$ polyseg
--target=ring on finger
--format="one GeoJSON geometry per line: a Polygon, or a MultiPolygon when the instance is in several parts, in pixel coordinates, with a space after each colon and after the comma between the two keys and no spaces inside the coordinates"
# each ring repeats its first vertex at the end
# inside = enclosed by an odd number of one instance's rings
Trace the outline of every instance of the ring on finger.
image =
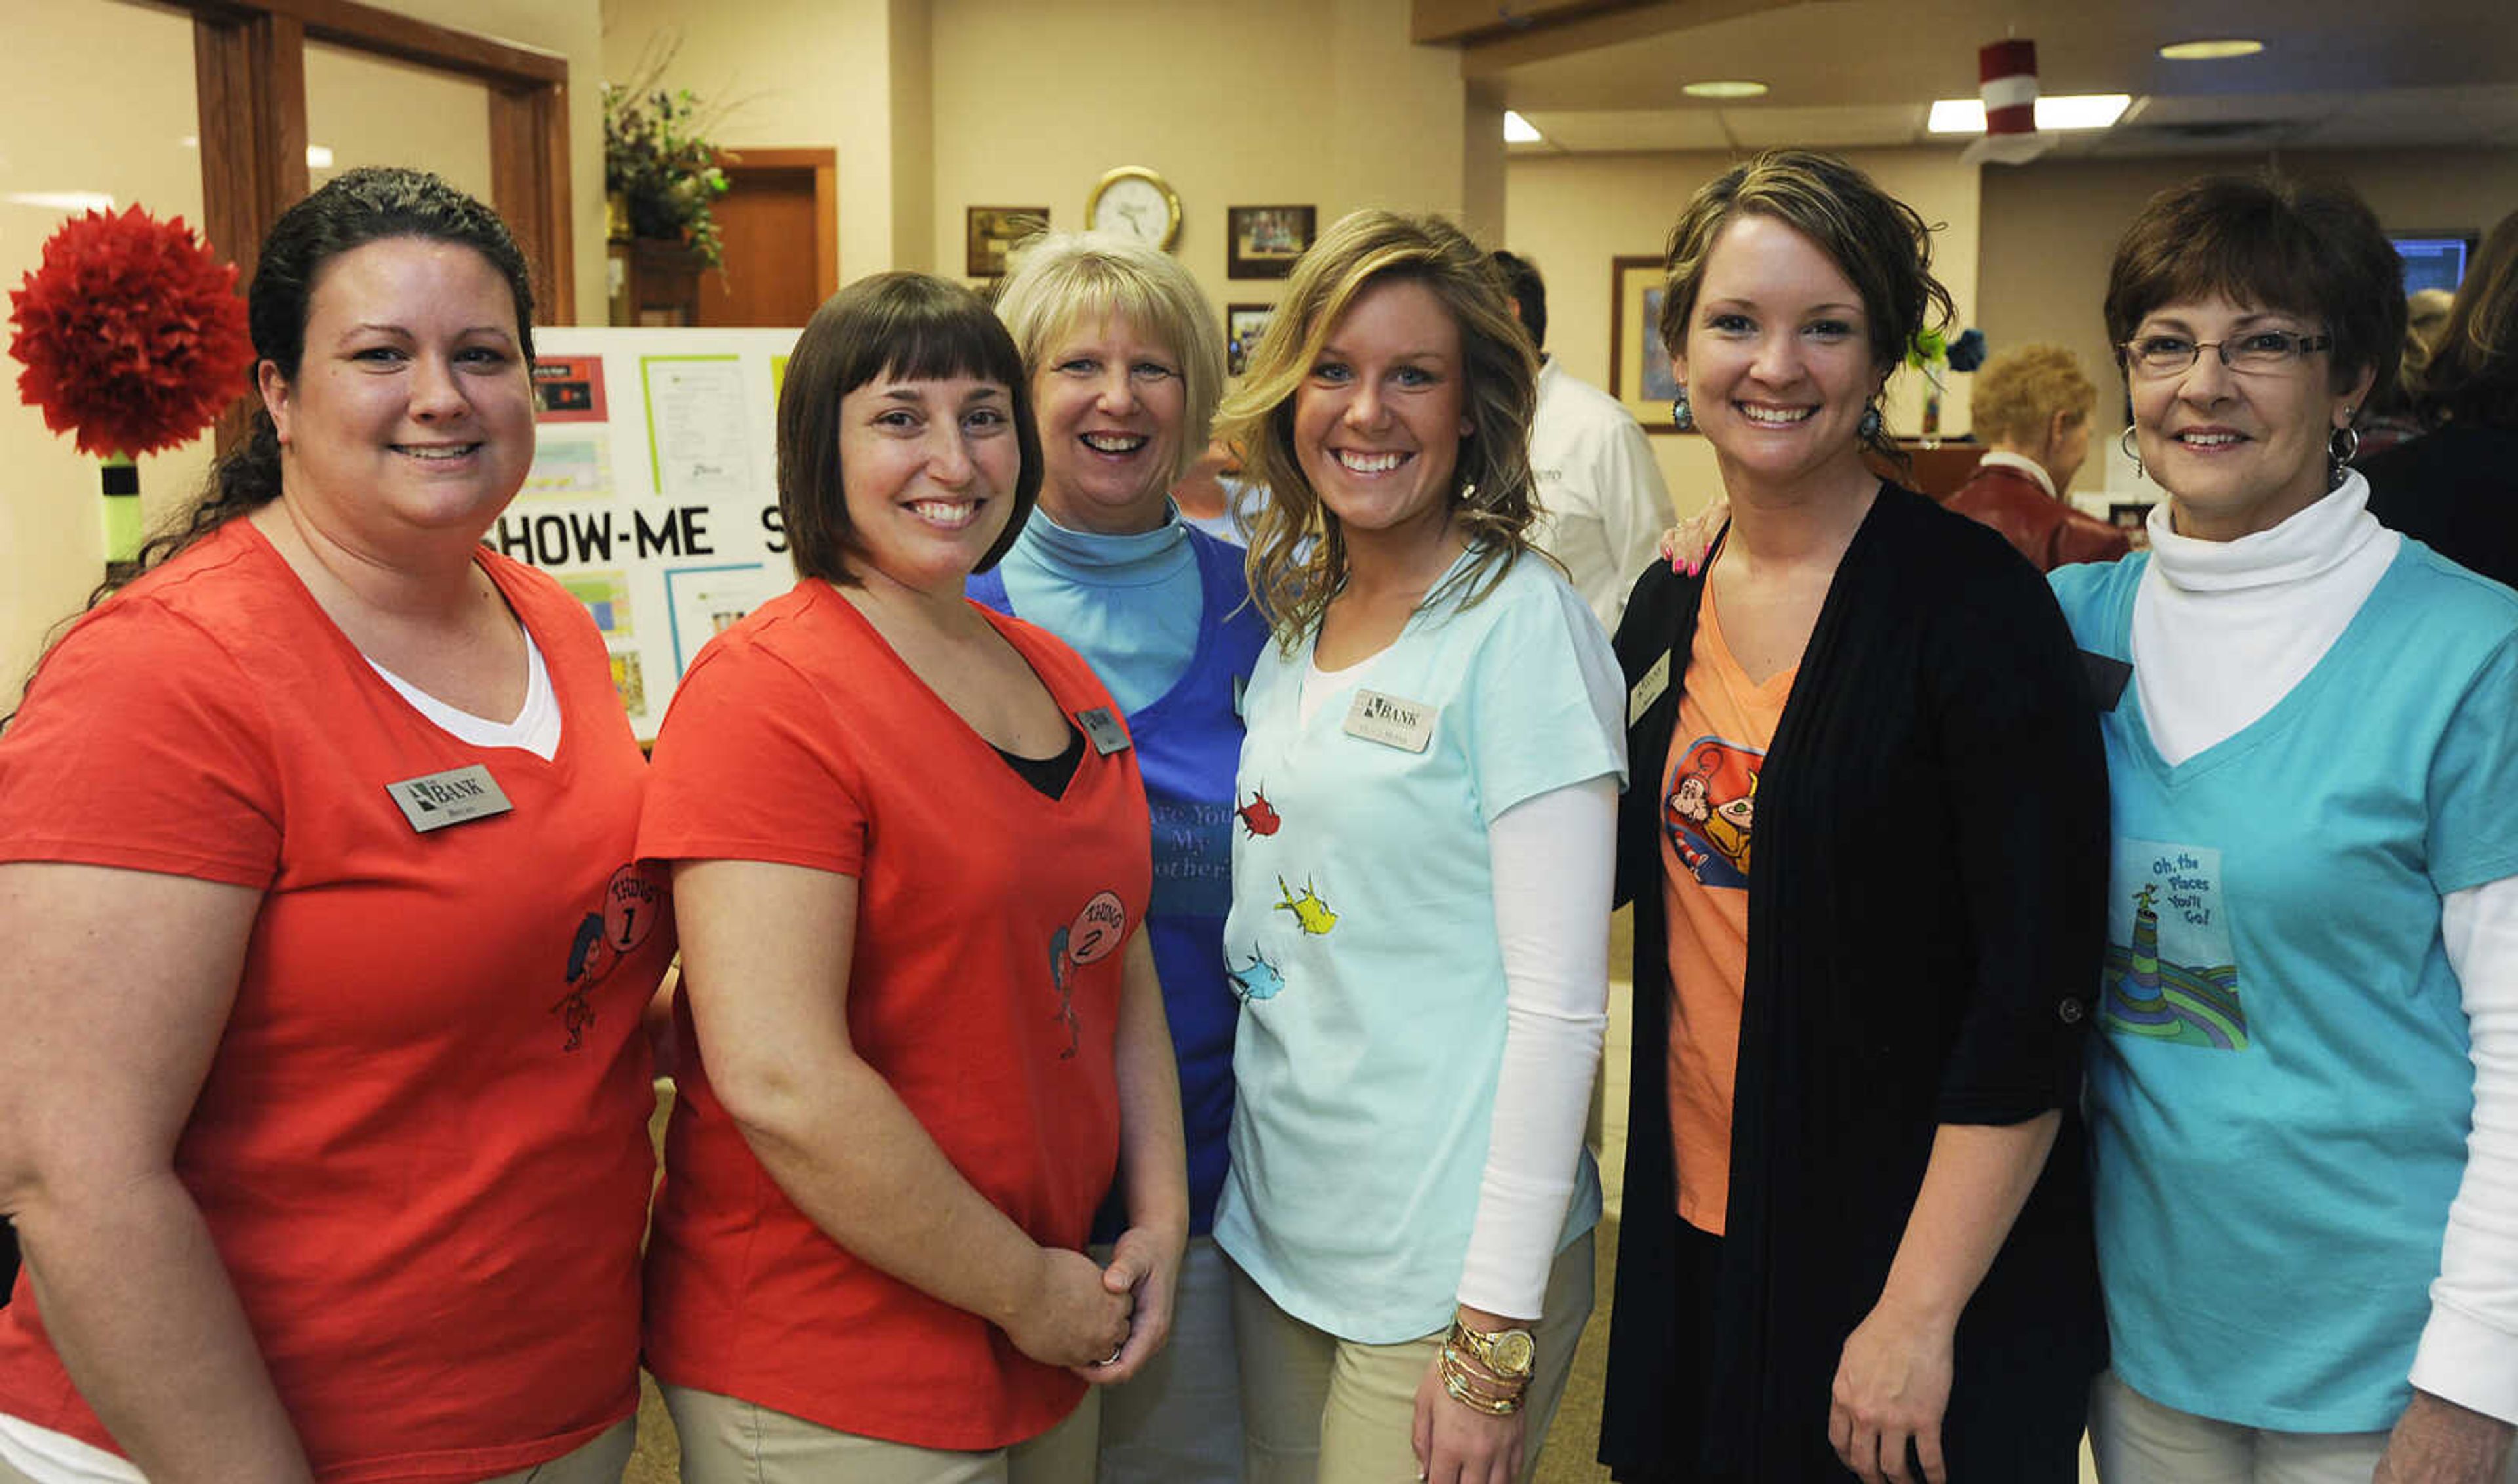
{"type": "Polygon", "coordinates": [[[1103,1367],[1107,1367],[1116,1363],[1125,1349],[1125,1341],[1123,1338],[1113,1349],[1107,1357],[1097,1364],[1103,1367]]]}

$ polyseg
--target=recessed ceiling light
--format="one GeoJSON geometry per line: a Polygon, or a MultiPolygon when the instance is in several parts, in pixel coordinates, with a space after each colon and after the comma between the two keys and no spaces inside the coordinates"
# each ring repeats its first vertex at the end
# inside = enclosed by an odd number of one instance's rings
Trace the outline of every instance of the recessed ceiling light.
{"type": "Polygon", "coordinates": [[[2254,55],[2264,51],[2264,43],[2259,40],[2244,38],[2222,38],[2193,40],[2164,45],[2158,49],[2158,55],[2165,60],[2186,61],[2222,60],[2254,55]]]}
{"type": "Polygon", "coordinates": [[[1685,95],[1697,98],[1722,100],[1755,98],[1764,96],[1770,91],[1766,84],[1750,80],[1732,79],[1691,82],[1683,85],[1681,90],[1685,95]]]}
{"type": "Polygon", "coordinates": [[[1532,143],[1541,142],[1542,138],[1541,132],[1517,111],[1508,109],[1503,114],[1502,127],[1504,142],[1509,143],[1532,143]]]}
{"type": "MultiPolygon", "coordinates": [[[[2035,105],[2035,124],[2040,131],[2104,129],[2112,125],[2131,105],[2131,95],[2057,95],[2037,98],[2035,105]]],[[[1980,99],[1946,99],[1932,103],[1928,122],[1928,131],[1936,134],[1961,134],[1981,133],[1985,130],[1984,110],[1980,99]]]]}

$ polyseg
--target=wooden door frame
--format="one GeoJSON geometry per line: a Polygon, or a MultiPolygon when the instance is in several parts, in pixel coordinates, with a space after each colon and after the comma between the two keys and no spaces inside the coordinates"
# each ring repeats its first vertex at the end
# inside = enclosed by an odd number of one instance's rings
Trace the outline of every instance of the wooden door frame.
{"type": "Polygon", "coordinates": [[[745,148],[729,152],[728,175],[733,179],[746,169],[812,170],[816,263],[815,297],[817,303],[830,297],[839,287],[836,149],[822,148],[745,148]]]}
{"type": "Polygon", "coordinates": [[[311,40],[476,79],[488,85],[494,206],[515,235],[534,276],[538,324],[576,323],[568,127],[568,61],[559,55],[463,32],[351,0],[170,0],[193,17],[205,228],[215,249],[239,265],[241,280],[250,283],[260,242],[282,212],[309,190],[304,48],[311,40]]]}

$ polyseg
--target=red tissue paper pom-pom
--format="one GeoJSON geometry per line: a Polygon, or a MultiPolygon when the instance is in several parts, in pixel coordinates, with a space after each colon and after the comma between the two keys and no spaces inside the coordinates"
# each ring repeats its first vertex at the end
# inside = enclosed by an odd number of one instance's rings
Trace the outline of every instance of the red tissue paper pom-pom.
{"type": "Polygon", "coordinates": [[[12,293],[13,354],[24,366],[18,382],[22,400],[40,409],[51,431],[73,431],[79,452],[104,456],[135,456],[176,446],[195,438],[245,386],[254,359],[234,265],[219,263],[180,217],[160,224],[134,205],[118,214],[90,211],[66,223],[45,243],[41,265],[12,293]]]}

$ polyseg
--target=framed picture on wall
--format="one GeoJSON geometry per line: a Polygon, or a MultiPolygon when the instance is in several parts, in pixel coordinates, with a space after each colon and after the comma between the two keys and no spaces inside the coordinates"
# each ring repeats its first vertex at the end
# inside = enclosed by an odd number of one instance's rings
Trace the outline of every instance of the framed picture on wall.
{"type": "Polygon", "coordinates": [[[1665,287],[1664,259],[1657,255],[1615,256],[1611,299],[1613,320],[1610,340],[1610,391],[1651,434],[1677,434],[1671,408],[1678,385],[1659,329],[1665,287]]]}
{"type": "Polygon", "coordinates": [[[1317,207],[1308,205],[1229,206],[1228,211],[1228,277],[1235,279],[1283,279],[1316,237],[1317,207]]]}
{"type": "Polygon", "coordinates": [[[1228,374],[1237,376],[1243,374],[1250,355],[1264,334],[1275,308],[1273,304],[1249,303],[1227,304],[1225,320],[1227,346],[1228,374]]]}
{"type": "Polygon", "coordinates": [[[1049,227],[1050,207],[974,206],[966,207],[966,277],[994,279],[1007,273],[1007,251],[1016,243],[1049,227]]]}

